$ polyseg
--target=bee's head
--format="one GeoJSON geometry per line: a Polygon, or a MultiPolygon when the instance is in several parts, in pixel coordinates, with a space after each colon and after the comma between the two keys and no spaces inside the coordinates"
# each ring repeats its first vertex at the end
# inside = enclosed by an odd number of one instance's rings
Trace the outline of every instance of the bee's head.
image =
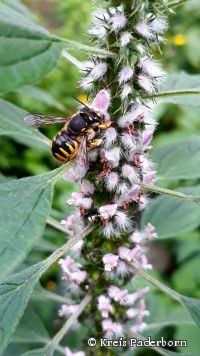
{"type": "Polygon", "coordinates": [[[104,119],[104,115],[101,113],[89,108],[90,107],[84,107],[80,112],[84,114],[87,118],[88,123],[93,124],[97,123],[101,123],[104,119]]]}

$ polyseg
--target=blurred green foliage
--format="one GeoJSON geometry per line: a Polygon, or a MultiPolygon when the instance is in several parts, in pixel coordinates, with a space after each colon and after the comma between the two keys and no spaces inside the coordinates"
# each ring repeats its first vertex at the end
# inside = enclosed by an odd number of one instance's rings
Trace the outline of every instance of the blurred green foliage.
{"type": "MultiPolygon", "coordinates": [[[[200,48],[199,44],[200,32],[200,11],[199,0],[191,0],[185,5],[178,8],[176,15],[170,15],[170,24],[166,39],[167,46],[163,46],[163,60],[166,70],[172,72],[183,70],[189,73],[197,73],[200,69],[200,48]]],[[[31,112],[39,112],[64,115],[69,115],[76,109],[76,103],[73,97],[78,97],[85,94],[78,87],[80,75],[76,69],[63,58],[54,70],[38,84],[38,87],[47,92],[60,104],[61,108],[47,100],[38,100],[30,91],[20,90],[4,95],[6,99],[31,112]]],[[[171,240],[162,242],[167,260],[166,265],[159,278],[181,293],[200,298],[200,279],[199,275],[200,255],[200,236],[199,229],[192,232],[180,235],[171,240]]],[[[85,43],[88,41],[86,33],[89,23],[89,16],[91,9],[91,0],[85,0],[33,0],[27,0],[23,2],[33,10],[37,19],[53,33],[85,43]]],[[[38,149],[26,147],[8,138],[1,137],[0,144],[0,166],[3,175],[14,177],[22,177],[46,172],[58,166],[57,162],[52,158],[50,153],[38,149]]],[[[200,109],[168,104],[160,104],[156,109],[156,114],[159,124],[154,141],[155,149],[200,131],[200,109]]],[[[161,331],[160,335],[171,338],[175,337],[179,339],[189,338],[188,352],[199,351],[199,336],[190,324],[183,327],[178,326],[166,327],[161,331]]],[[[32,264],[50,253],[50,248],[47,242],[51,243],[58,247],[64,240],[63,234],[55,232],[52,228],[47,228],[43,240],[30,254],[28,261],[32,264]]],[[[61,322],[57,317],[57,306],[53,302],[41,303],[34,301],[33,305],[39,311],[50,334],[58,330],[61,322]]],[[[70,193],[75,188],[65,182],[61,182],[56,189],[54,208],[63,213],[61,215],[53,211],[53,215],[59,219],[69,212],[66,206],[65,202],[70,193]]],[[[49,271],[42,280],[43,286],[55,292],[63,293],[62,286],[59,280],[59,271],[57,266],[52,266],[49,271]]],[[[176,307],[175,302],[168,303],[165,296],[156,291],[153,292],[162,304],[162,308],[173,311],[176,307]]],[[[55,126],[42,131],[51,139],[57,129],[55,126]]],[[[74,336],[65,338],[64,343],[70,340],[72,345],[76,345],[77,333],[74,331],[74,336]]],[[[13,346],[11,345],[6,353],[8,356],[13,354],[13,346]]],[[[157,266],[161,262],[157,256],[157,266]]],[[[18,355],[16,346],[14,355],[18,355]]],[[[158,247],[154,244],[155,252],[158,247]]],[[[26,351],[25,344],[22,351],[26,351]]],[[[184,179],[181,185],[185,185],[184,179]]],[[[166,220],[166,224],[171,223],[166,220]]],[[[154,353],[149,351],[149,355],[154,353]]]]}

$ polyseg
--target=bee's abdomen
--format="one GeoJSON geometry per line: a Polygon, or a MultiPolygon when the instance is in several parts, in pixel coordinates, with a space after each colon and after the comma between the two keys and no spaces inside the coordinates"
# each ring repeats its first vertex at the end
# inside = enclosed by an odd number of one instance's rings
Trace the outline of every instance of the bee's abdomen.
{"type": "Polygon", "coordinates": [[[61,130],[54,138],[52,142],[52,148],[51,148],[53,156],[60,161],[65,161],[73,159],[76,156],[78,147],[79,147],[79,143],[76,141],[71,139],[67,133],[63,130],[61,130]]]}

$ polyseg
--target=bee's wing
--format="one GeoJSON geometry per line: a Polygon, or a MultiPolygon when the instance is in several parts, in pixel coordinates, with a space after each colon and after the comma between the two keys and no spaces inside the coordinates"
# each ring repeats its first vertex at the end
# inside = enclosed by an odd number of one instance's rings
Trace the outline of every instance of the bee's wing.
{"type": "Polygon", "coordinates": [[[63,123],[67,123],[70,119],[71,118],[59,117],[47,115],[43,115],[34,113],[31,114],[29,114],[24,117],[24,121],[30,126],[36,128],[38,128],[54,124],[63,123]]]}
{"type": "Polygon", "coordinates": [[[77,182],[78,181],[83,178],[86,174],[89,168],[89,163],[87,151],[87,140],[86,136],[84,136],[81,141],[76,158],[73,166],[76,177],[77,182]]]}

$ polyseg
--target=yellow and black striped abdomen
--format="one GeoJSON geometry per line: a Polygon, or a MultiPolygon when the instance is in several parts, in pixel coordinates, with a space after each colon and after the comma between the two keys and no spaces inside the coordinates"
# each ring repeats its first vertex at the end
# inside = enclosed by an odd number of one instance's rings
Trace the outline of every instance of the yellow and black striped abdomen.
{"type": "Polygon", "coordinates": [[[71,139],[65,130],[61,130],[54,138],[52,142],[52,149],[51,147],[52,153],[57,160],[62,161],[67,161],[71,160],[76,156],[79,145],[80,144],[76,141],[71,139]]]}

